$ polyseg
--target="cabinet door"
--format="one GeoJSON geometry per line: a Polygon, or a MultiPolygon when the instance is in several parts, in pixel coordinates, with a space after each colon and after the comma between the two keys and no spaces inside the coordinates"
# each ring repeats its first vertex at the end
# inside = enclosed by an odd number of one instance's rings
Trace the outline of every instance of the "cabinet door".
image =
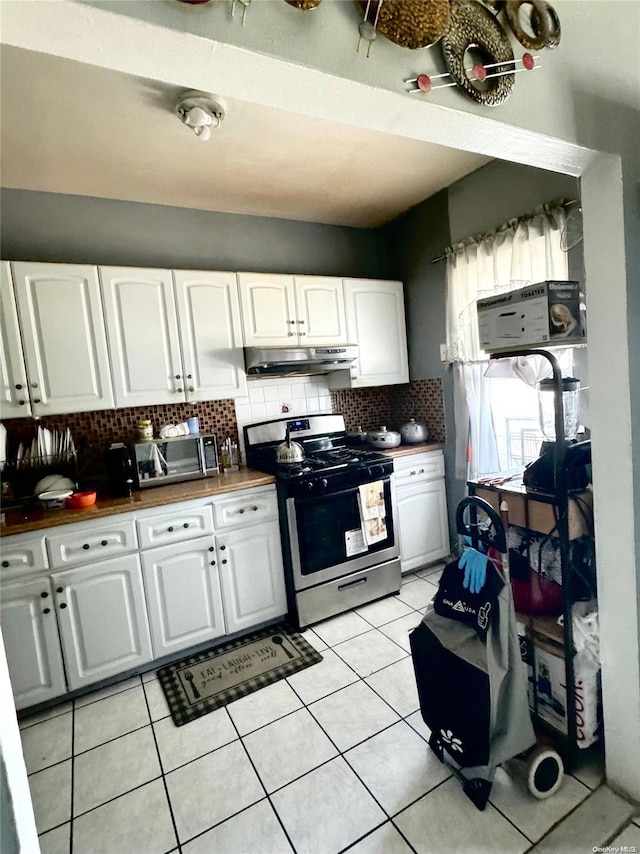
{"type": "Polygon", "coordinates": [[[34,416],[113,408],[114,401],[110,375],[107,345],[97,272],[96,267],[79,265],[24,263],[12,264],[26,366],[34,416]]]}
{"type": "Polygon", "coordinates": [[[116,406],[125,407],[181,402],[185,401],[183,373],[180,355],[178,330],[171,275],[171,271],[152,269],[101,267],[99,271],[109,339],[116,406]]]}
{"type": "Polygon", "coordinates": [[[221,578],[227,631],[231,633],[250,628],[262,622],[285,615],[287,610],[279,527],[277,522],[269,522],[233,531],[217,536],[217,552],[221,578]]]}
{"type": "Polygon", "coordinates": [[[359,355],[352,383],[352,387],[361,387],[405,383],[409,381],[403,287],[401,282],[369,280],[345,279],[345,300],[349,341],[359,345],[359,355]]]}
{"type": "Polygon", "coordinates": [[[153,653],[155,658],[222,636],[225,632],[221,593],[213,537],[207,536],[183,544],[152,549],[142,554],[143,575],[151,630],[153,653]]]}
{"type": "Polygon", "coordinates": [[[292,276],[269,274],[258,274],[238,273],[242,307],[244,339],[244,345],[257,347],[298,344],[295,304],[294,282],[292,276]]]}
{"type": "Polygon", "coordinates": [[[17,310],[11,277],[9,262],[0,262],[0,374],[2,385],[0,400],[3,418],[12,418],[32,415],[19,328],[17,310]]]}
{"type": "Polygon", "coordinates": [[[1,590],[1,625],[16,708],[22,708],[40,703],[65,693],[66,689],[55,610],[50,580],[46,578],[3,586],[1,590]]]}
{"type": "Polygon", "coordinates": [[[397,509],[402,573],[407,572],[446,556],[449,552],[446,500],[444,479],[428,483],[423,483],[397,489],[397,509]]]}
{"type": "Polygon", "coordinates": [[[184,371],[186,397],[188,401],[201,401],[232,398],[246,395],[247,391],[237,279],[235,273],[188,271],[173,271],[184,371]]]}
{"type": "Polygon", "coordinates": [[[342,279],[329,277],[301,276],[295,278],[296,310],[297,330],[300,344],[306,344],[310,346],[326,346],[348,344],[344,305],[344,288],[342,279]]]}
{"type": "Polygon", "coordinates": [[[152,656],[139,555],[129,555],[52,575],[68,682],[71,690],[112,676],[150,661],[152,656]]]}

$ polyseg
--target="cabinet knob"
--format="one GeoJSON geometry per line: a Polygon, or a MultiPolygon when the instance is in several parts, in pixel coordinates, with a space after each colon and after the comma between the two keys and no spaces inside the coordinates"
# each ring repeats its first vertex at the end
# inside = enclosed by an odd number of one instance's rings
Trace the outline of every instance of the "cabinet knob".
{"type": "Polygon", "coordinates": [[[297,322],[294,320],[289,320],[286,322],[290,325],[293,325],[297,322]]]}
{"type": "Polygon", "coordinates": [[[227,559],[224,559],[220,562],[223,564],[227,564],[227,559]]]}
{"type": "Polygon", "coordinates": [[[56,588],[56,592],[58,593],[62,593],[64,589],[64,588],[60,586],[61,587],[56,588]]]}
{"type": "Polygon", "coordinates": [[[41,399],[39,398],[34,398],[34,404],[38,404],[41,403],[41,399]]]}
{"type": "Polygon", "coordinates": [[[255,505],[253,506],[252,507],[252,511],[258,511],[259,507],[255,505]]]}
{"type": "Polygon", "coordinates": [[[108,545],[108,541],[106,540],[102,540],[100,545],[104,547],[108,545]]]}
{"type": "Polygon", "coordinates": [[[22,384],[19,383],[15,385],[15,389],[17,390],[21,390],[23,388],[22,384]]]}
{"type": "Polygon", "coordinates": [[[211,552],[215,551],[214,550],[214,547],[212,546],[210,546],[208,550],[211,552]]]}
{"type": "Polygon", "coordinates": [[[3,560],[2,563],[2,567],[9,567],[10,563],[8,560],[3,560]]]}
{"type": "Polygon", "coordinates": [[[37,389],[38,387],[38,383],[31,383],[31,387],[34,389],[37,389]]]}
{"type": "Polygon", "coordinates": [[[183,526],[183,528],[188,529],[189,527],[189,523],[184,523],[183,526]]]}
{"type": "Polygon", "coordinates": [[[213,566],[215,566],[216,562],[217,561],[213,560],[211,562],[210,560],[210,565],[213,566]]]}
{"type": "Polygon", "coordinates": [[[188,374],[187,377],[187,379],[192,379],[192,374],[188,374]]]}
{"type": "Polygon", "coordinates": [[[416,471],[414,470],[413,469],[410,473],[411,476],[415,476],[416,475],[416,471]]]}
{"type": "Polygon", "coordinates": [[[189,386],[188,389],[189,392],[193,392],[195,391],[195,387],[193,386],[189,386]]]}
{"type": "Polygon", "coordinates": [[[25,405],[26,401],[23,399],[19,400],[18,401],[18,405],[22,406],[25,405]]]}
{"type": "Polygon", "coordinates": [[[425,470],[424,469],[420,469],[419,472],[420,474],[425,473],[425,470]]]}
{"type": "Polygon", "coordinates": [[[244,514],[245,510],[245,508],[240,508],[239,511],[240,514],[244,514]]]}
{"type": "Polygon", "coordinates": [[[293,337],[294,335],[294,333],[293,332],[289,332],[288,335],[288,337],[293,337]]]}
{"type": "Polygon", "coordinates": [[[301,332],[299,333],[300,337],[304,337],[306,334],[305,332],[301,332]]]}
{"type": "Polygon", "coordinates": [[[47,607],[48,608],[44,608],[43,611],[44,614],[49,614],[51,610],[51,609],[47,607]]]}
{"type": "Polygon", "coordinates": [[[61,603],[60,606],[61,609],[65,609],[67,608],[67,604],[65,603],[61,603]]]}
{"type": "Polygon", "coordinates": [[[184,390],[180,387],[179,387],[177,388],[176,389],[176,393],[182,393],[183,391],[184,390]]]}
{"type": "Polygon", "coordinates": [[[82,545],[83,550],[89,550],[90,548],[90,544],[86,543],[82,545]]]}
{"type": "Polygon", "coordinates": [[[173,526],[169,526],[167,530],[169,531],[167,532],[172,532],[174,531],[174,527],[173,526]]]}
{"type": "Polygon", "coordinates": [[[225,545],[221,545],[220,548],[223,552],[226,548],[226,546],[225,545]]]}
{"type": "Polygon", "coordinates": [[[297,323],[299,324],[303,324],[306,322],[303,320],[298,320],[297,323]]]}
{"type": "Polygon", "coordinates": [[[181,379],[181,375],[177,374],[176,376],[175,374],[175,379],[177,380],[181,379]]]}
{"type": "Polygon", "coordinates": [[[47,598],[48,598],[49,595],[48,592],[45,591],[40,594],[42,599],[47,598]]]}

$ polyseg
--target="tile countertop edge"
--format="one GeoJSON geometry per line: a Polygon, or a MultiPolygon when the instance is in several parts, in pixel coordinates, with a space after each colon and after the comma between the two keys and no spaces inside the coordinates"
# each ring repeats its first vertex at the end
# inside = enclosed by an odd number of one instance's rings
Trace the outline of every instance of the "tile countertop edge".
{"type": "Polygon", "coordinates": [[[437,450],[443,450],[445,446],[444,443],[427,442],[413,444],[401,445],[394,448],[384,449],[371,449],[391,457],[405,456],[437,450]]]}
{"type": "Polygon", "coordinates": [[[156,487],[135,491],[131,498],[117,498],[103,497],[89,508],[48,510],[38,508],[25,513],[11,510],[5,511],[5,521],[0,527],[0,537],[31,532],[73,523],[96,520],[123,513],[144,510],[169,504],[192,500],[202,499],[240,490],[269,485],[275,483],[274,476],[246,468],[242,468],[237,472],[230,472],[203,479],[156,487]]]}

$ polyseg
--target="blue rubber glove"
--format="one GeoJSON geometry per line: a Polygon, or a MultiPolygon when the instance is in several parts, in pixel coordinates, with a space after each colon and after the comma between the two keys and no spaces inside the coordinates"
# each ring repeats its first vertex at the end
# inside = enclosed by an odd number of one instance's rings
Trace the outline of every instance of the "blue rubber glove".
{"type": "MultiPolygon", "coordinates": [[[[465,535],[463,538],[464,545],[468,547],[472,547],[473,545],[471,537],[465,535]]],[[[478,541],[478,545],[477,550],[483,554],[486,552],[484,544],[480,541],[478,541]]]]}
{"type": "Polygon", "coordinates": [[[479,593],[486,581],[486,576],[488,557],[471,548],[465,550],[459,562],[459,567],[466,570],[463,581],[463,587],[470,590],[471,593],[479,593]]]}

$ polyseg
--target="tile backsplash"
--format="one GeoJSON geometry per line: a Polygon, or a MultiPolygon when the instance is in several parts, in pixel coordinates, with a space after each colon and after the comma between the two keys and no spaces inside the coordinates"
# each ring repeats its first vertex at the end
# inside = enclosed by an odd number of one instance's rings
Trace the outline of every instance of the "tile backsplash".
{"type": "Polygon", "coordinates": [[[237,398],[235,402],[235,410],[238,432],[240,436],[241,449],[244,454],[243,439],[243,427],[247,424],[290,416],[332,412],[332,400],[325,375],[267,379],[252,379],[248,381],[248,393],[246,397],[237,398]]]}
{"type": "Polygon", "coordinates": [[[220,445],[227,437],[243,445],[243,428],[246,424],[290,416],[335,412],[344,414],[347,431],[361,425],[365,431],[384,424],[391,429],[398,427],[412,416],[427,424],[431,441],[445,441],[442,384],[439,379],[419,380],[404,385],[352,390],[330,391],[325,376],[249,380],[247,397],[190,404],[173,404],[76,413],[43,417],[37,422],[30,418],[5,420],[8,457],[14,457],[19,442],[30,442],[36,431],[38,423],[47,428],[60,430],[68,426],[73,433],[82,470],[91,473],[101,470],[103,455],[111,443],[116,441],[131,442],[137,440],[137,426],[140,419],[151,418],[155,436],[165,423],[180,423],[190,416],[198,416],[201,432],[214,433],[220,445]]]}
{"type": "Polygon", "coordinates": [[[411,417],[427,425],[430,441],[445,442],[445,426],[442,381],[438,379],[414,380],[407,384],[348,390],[331,391],[333,410],[344,415],[347,430],[355,430],[359,425],[366,431],[383,425],[391,429],[397,429],[411,417]]]}

